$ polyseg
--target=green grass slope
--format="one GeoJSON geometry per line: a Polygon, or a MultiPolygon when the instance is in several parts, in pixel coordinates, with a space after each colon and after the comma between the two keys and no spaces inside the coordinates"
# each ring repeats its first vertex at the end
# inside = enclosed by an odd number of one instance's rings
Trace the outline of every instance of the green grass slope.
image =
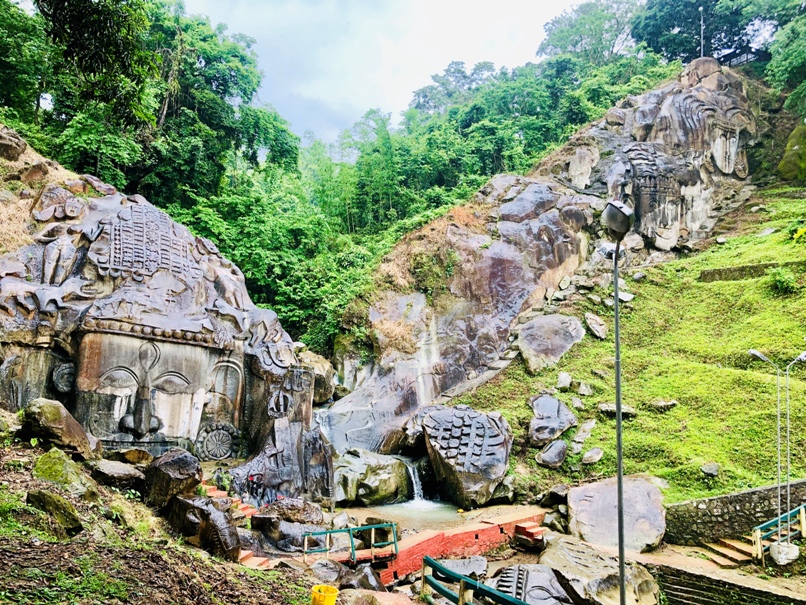
{"type": "MultiPolygon", "coordinates": [[[[806,191],[790,189],[765,191],[745,207],[763,206],[757,213],[743,211],[722,221],[716,230],[728,240],[722,246],[713,242],[702,252],[646,270],[647,277],[638,283],[625,276],[635,299],[622,311],[623,402],[639,410],[636,418],[625,422],[624,447],[626,473],[649,473],[668,482],[664,497],[668,503],[775,483],[776,472],[776,379],[771,367],[747,355],[748,348],[757,349],[784,366],[806,348],[806,276],[803,268],[792,268],[799,290],[784,296],[774,290],[771,275],[737,281],[700,282],[701,270],[770,262],[806,261],[806,241],[795,243],[787,231],[794,221],[806,216],[806,191]],[[657,412],[650,404],[661,399],[676,399],[680,405],[665,413],[657,412]],[[717,462],[721,468],[718,478],[707,478],[699,469],[705,462],[717,462]],[[766,236],[757,235],[771,226],[777,232],[766,236]]],[[[475,392],[454,400],[485,411],[501,410],[517,435],[511,465],[526,499],[554,483],[584,481],[616,474],[615,421],[596,412],[598,403],[615,401],[613,311],[586,299],[562,310],[582,318],[586,311],[595,312],[611,326],[604,342],[588,335],[555,366],[531,377],[519,361],[475,392]],[[578,412],[579,422],[596,417],[597,424],[583,451],[598,446],[606,453],[599,463],[582,467],[581,454],[569,457],[561,469],[554,471],[539,467],[533,459],[538,450],[525,444],[532,412],[527,403],[528,397],[554,385],[561,370],[593,386],[596,394],[582,398],[586,409],[578,412]],[[596,369],[607,372],[607,380],[591,373],[596,369]]],[[[806,478],[806,364],[794,366],[791,383],[792,421],[792,477],[806,478]]],[[[558,397],[570,405],[571,393],[559,393],[558,397]]],[[[562,437],[570,441],[576,429],[571,429],[562,437]]]]}

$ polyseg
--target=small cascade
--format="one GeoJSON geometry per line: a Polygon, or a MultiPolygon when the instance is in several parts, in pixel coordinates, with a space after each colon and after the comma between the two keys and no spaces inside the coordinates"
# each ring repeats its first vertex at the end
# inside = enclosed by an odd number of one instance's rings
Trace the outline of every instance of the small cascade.
{"type": "Polygon", "coordinates": [[[424,500],[422,484],[419,475],[415,466],[410,460],[403,459],[413,486],[413,501],[420,501],[424,500]]]}

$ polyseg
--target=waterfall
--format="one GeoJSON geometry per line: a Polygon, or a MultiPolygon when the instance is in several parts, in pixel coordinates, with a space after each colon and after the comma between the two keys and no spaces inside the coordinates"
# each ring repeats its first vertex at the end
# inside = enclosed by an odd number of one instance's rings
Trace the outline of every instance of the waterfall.
{"type": "Polygon", "coordinates": [[[412,483],[413,491],[413,501],[424,501],[422,485],[416,468],[412,461],[402,458],[401,459],[405,464],[412,483]]]}

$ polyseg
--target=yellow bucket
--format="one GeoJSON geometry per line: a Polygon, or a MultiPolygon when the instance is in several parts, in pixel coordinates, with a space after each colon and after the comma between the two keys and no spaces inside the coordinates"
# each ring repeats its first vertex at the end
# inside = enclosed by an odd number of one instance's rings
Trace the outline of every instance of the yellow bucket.
{"type": "Polygon", "coordinates": [[[312,589],[312,598],[311,605],[335,605],[339,591],[337,588],[327,585],[315,585],[312,589]]]}

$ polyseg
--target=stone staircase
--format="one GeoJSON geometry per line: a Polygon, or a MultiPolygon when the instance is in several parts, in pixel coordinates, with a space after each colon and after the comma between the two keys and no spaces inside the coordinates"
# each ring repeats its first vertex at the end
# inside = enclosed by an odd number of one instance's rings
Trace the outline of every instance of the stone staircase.
{"type": "MultiPolygon", "coordinates": [[[[233,517],[237,524],[239,520],[250,518],[259,511],[255,507],[243,502],[239,497],[231,497],[224,491],[203,481],[200,486],[202,491],[208,497],[215,500],[225,498],[231,500],[233,517]]],[[[263,557],[255,556],[252,551],[241,549],[239,557],[239,563],[247,567],[255,569],[269,567],[270,563],[270,559],[263,557]]]]}
{"type": "Polygon", "coordinates": [[[753,548],[751,536],[747,536],[740,540],[721,538],[715,542],[709,542],[703,543],[703,549],[698,549],[698,553],[702,554],[722,568],[734,568],[751,563],[753,559],[753,548]]]}

